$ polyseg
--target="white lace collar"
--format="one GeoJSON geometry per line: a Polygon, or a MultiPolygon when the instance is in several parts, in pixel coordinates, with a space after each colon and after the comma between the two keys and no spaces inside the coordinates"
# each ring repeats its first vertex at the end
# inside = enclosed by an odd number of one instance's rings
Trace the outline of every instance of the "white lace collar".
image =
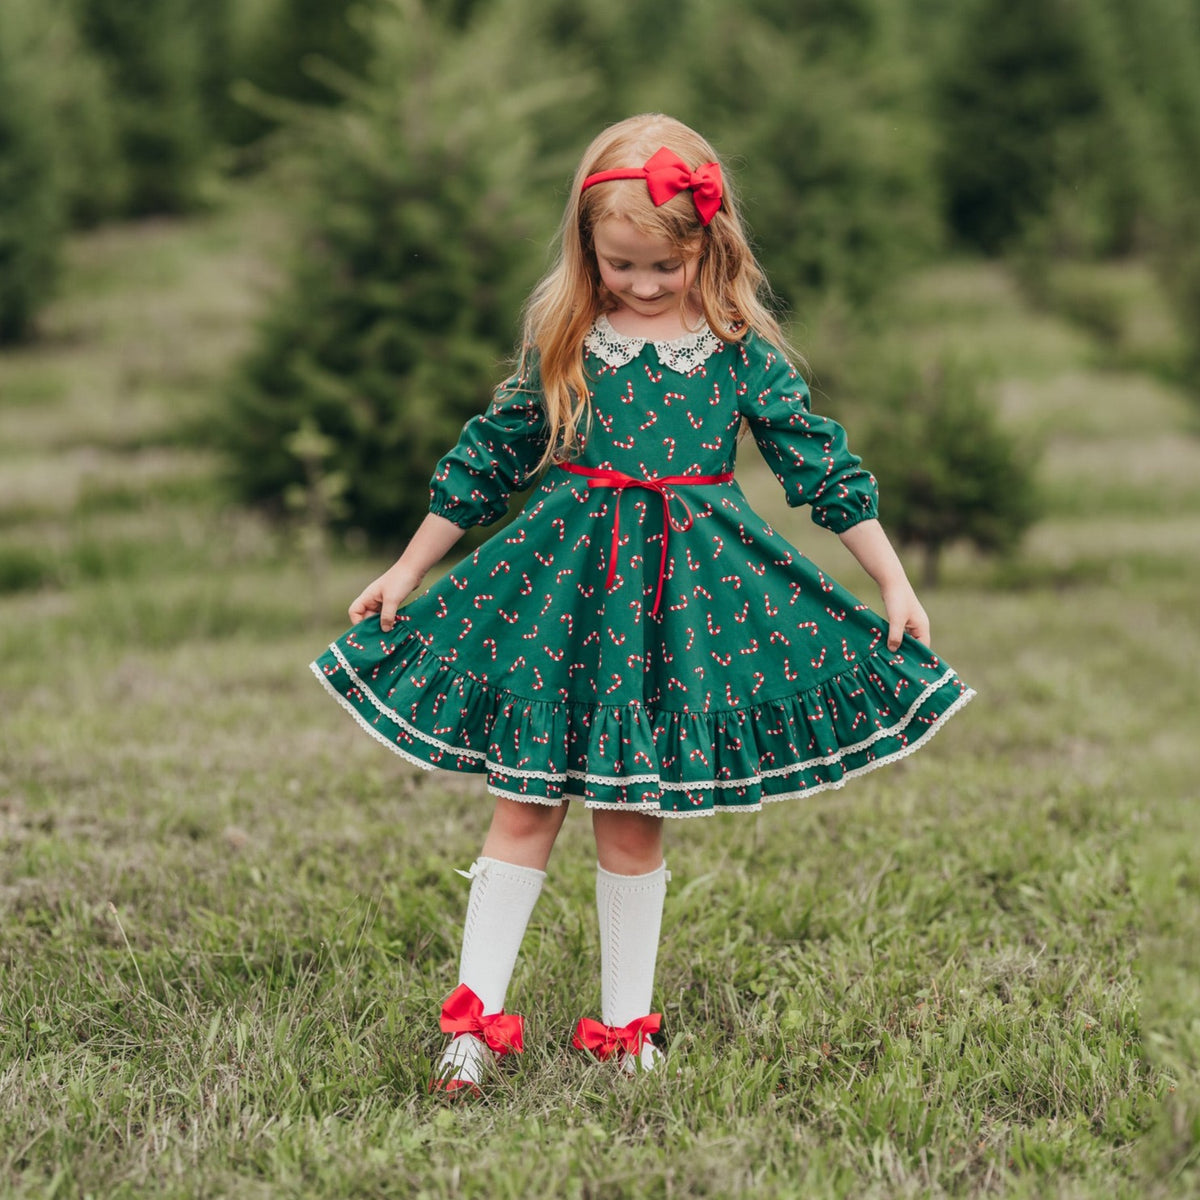
{"type": "Polygon", "coordinates": [[[722,341],[706,325],[702,330],[670,340],[657,341],[619,334],[613,327],[606,314],[601,313],[585,337],[584,344],[589,351],[612,368],[624,366],[638,356],[647,343],[653,346],[661,365],[680,374],[687,374],[699,367],[713,353],[722,347],[722,341]]]}

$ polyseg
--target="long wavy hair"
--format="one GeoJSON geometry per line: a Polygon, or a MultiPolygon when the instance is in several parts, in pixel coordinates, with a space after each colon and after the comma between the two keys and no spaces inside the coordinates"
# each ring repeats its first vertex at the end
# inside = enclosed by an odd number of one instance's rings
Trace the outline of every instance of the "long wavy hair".
{"type": "Polygon", "coordinates": [[[741,340],[751,328],[790,357],[797,358],[768,306],[771,291],[750,247],[739,213],[734,188],[723,166],[723,204],[706,227],[701,223],[689,190],[656,208],[642,179],[608,181],[582,192],[583,180],[597,171],[641,165],[664,145],[692,168],[720,159],[707,141],[686,125],[664,114],[651,113],[628,118],[604,130],[587,148],[576,171],[559,232],[558,253],[552,267],[533,290],[524,309],[520,374],[526,374],[529,356],[536,352],[550,438],[537,468],[571,457],[578,448],[581,423],[590,428],[591,408],[583,355],[583,340],[599,315],[619,306],[601,281],[592,235],[599,222],[611,216],[630,222],[641,233],[668,240],[683,258],[699,257],[695,290],[709,329],[726,342],[741,340]]]}

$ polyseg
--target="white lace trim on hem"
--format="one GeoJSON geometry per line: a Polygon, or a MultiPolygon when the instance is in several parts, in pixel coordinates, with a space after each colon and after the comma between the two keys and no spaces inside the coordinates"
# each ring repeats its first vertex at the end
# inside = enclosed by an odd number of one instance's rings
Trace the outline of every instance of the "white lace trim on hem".
{"type": "Polygon", "coordinates": [[[602,313],[585,336],[584,345],[593,354],[612,368],[624,366],[638,356],[647,343],[653,346],[661,365],[680,374],[688,374],[700,366],[724,344],[709,327],[674,339],[658,341],[623,335],[616,331],[609,321],[607,315],[602,313]]]}
{"type": "MultiPolygon", "coordinates": [[[[489,773],[564,784],[568,778],[591,784],[622,786],[634,783],[654,784],[660,791],[727,790],[760,784],[764,779],[791,774],[815,766],[836,764],[849,754],[865,749],[877,740],[903,732],[926,699],[955,676],[952,668],[924,689],[897,724],[880,729],[862,741],[828,755],[761,772],[741,780],[676,781],[662,780],[656,773],[621,776],[594,775],[576,771],[557,773],[524,770],[489,761],[483,752],[452,746],[416,729],[378,699],[347,662],[335,644],[330,648],[350,677],[380,712],[415,736],[445,752],[480,760],[489,773]]],[[[864,766],[848,770],[840,779],[764,798],[764,802],[795,797],[842,786],[845,780],[907,755],[977,694],[967,688],[914,743],[864,766]]],[[[370,735],[406,760],[426,769],[452,769],[429,763],[403,749],[364,719],[352,703],[333,687],[316,661],[309,664],[313,674],[370,735]]],[[[583,800],[587,807],[612,808],[611,802],[585,800],[582,794],[564,790],[562,798],[534,797],[495,787],[489,782],[486,790],[502,797],[558,807],[564,799],[583,800]]],[[[665,812],[652,802],[641,805],[621,805],[622,810],[646,812],[667,817],[707,815],[712,809],[696,813],[665,812]]],[[[760,805],[727,806],[731,809],[756,811],[760,805]]]]}

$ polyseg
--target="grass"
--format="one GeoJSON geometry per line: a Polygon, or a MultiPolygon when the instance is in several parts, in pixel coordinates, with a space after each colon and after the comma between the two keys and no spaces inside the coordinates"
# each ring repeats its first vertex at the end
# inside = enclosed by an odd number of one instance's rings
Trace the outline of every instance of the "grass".
{"type": "MultiPolygon", "coordinates": [[[[568,1050],[570,1026],[599,1003],[590,834],[580,813],[568,818],[509,996],[529,1020],[528,1049],[484,1103],[454,1106],[424,1094],[439,1001],[452,988],[466,885],[454,872],[475,857],[490,809],[479,778],[417,772],[360,735],[307,677],[307,659],[343,626],[342,606],[377,565],[349,556],[334,563],[319,622],[298,552],[285,534],[219,502],[212,462],[183,436],[214,398],[272,271],[261,247],[275,209],[250,193],[206,220],[113,229],[75,243],[68,292],[48,320],[46,345],[0,357],[0,1190],[5,1196],[578,1196],[1129,1197],[1190,1195],[1196,1182],[1200,876],[1194,864],[1200,635],[1194,621],[1200,498],[1189,483],[1166,504],[1146,446],[1170,446],[1173,478],[1197,478],[1189,400],[1136,370],[1105,374],[1080,326],[1027,310],[998,268],[955,263],[914,280],[909,325],[889,335],[935,351],[951,347],[997,365],[1005,418],[1046,438],[1048,463],[1066,479],[1019,560],[1002,568],[951,555],[944,587],[927,597],[938,644],[980,696],[925,753],[807,804],[777,804],[759,816],[669,826],[670,887],[656,991],[672,1053],[670,1070],[629,1084],[568,1050]],[[1145,395],[1134,446],[1126,419],[1130,393],[1145,395]]],[[[738,473],[755,503],[785,534],[866,597],[870,586],[836,541],[782,506],[778,486],[747,446],[738,473]]]]}

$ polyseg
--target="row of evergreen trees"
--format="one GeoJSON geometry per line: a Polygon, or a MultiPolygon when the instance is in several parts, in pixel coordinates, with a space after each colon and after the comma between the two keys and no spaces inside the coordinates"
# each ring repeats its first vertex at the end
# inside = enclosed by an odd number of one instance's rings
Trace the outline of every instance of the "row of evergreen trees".
{"type": "Polygon", "coordinates": [[[226,433],[240,488],[251,499],[278,500],[312,473],[287,448],[296,429],[313,427],[333,440],[344,475],[346,521],[391,542],[420,519],[431,461],[485,401],[515,335],[520,300],[538,274],[579,149],[606,121],[657,108],[695,124],[730,158],[761,255],[782,301],[802,323],[818,304],[860,316],[915,263],[953,247],[1083,258],[1143,252],[1157,262],[1185,318],[1200,318],[1200,220],[1189,189],[1200,163],[1200,6],[1193,0],[757,0],[734,6],[715,0],[284,0],[7,0],[0,7],[0,339],[27,336],[51,283],[60,231],[118,215],[191,209],[209,202],[221,173],[284,157],[304,169],[307,236],[239,381],[226,433]]]}
{"type": "Polygon", "coordinates": [[[277,122],[252,102],[256,93],[327,103],[335,95],[306,68],[315,55],[357,70],[369,53],[365,23],[351,23],[343,0],[10,0],[0,3],[0,344],[32,335],[38,311],[54,291],[63,236],[70,230],[130,216],[194,211],[214,201],[221,175],[255,162],[245,149],[274,128],[277,122]]]}

